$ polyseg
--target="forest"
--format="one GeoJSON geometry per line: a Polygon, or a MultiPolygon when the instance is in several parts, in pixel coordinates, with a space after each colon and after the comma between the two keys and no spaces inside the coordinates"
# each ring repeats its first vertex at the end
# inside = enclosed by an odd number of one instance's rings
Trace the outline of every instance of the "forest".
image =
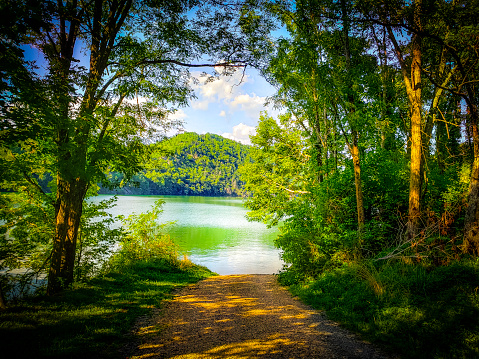
{"type": "Polygon", "coordinates": [[[108,174],[110,187],[101,187],[98,193],[103,194],[165,195],[229,196],[243,196],[243,183],[239,178],[238,169],[249,157],[249,147],[214,134],[199,135],[195,133],[183,133],[151,145],[150,156],[144,165],[145,170],[133,176],[125,185],[118,188],[112,188],[111,183],[121,183],[124,178],[122,174],[117,172],[108,174]]]}
{"type": "Polygon", "coordinates": [[[378,2],[344,1],[327,3],[320,11],[315,3],[275,4],[273,12],[288,30],[289,37],[279,39],[263,70],[265,75],[277,88],[276,101],[287,110],[276,120],[264,113],[253,139],[252,162],[243,169],[246,187],[252,194],[246,204],[252,209],[251,218],[274,224],[285,218],[284,234],[278,241],[294,270],[315,275],[339,253],[354,258],[401,259],[416,263],[427,261],[435,265],[447,264],[462,256],[476,257],[479,253],[477,230],[479,154],[477,126],[477,61],[478,31],[472,19],[477,8],[475,3],[419,2],[392,5],[378,2]]]}
{"type": "Polygon", "coordinates": [[[35,273],[43,272],[47,277],[46,295],[56,295],[84,278],[93,259],[80,266],[81,251],[122,235],[107,228],[108,218],[101,225],[90,220],[113,203],[104,203],[93,209],[85,199],[118,186],[133,190],[135,181],[147,192],[161,188],[172,193],[214,195],[245,195],[250,219],[282,227],[276,243],[288,265],[279,280],[308,303],[328,311],[328,315],[370,339],[393,347],[407,357],[477,357],[479,350],[478,258],[479,254],[479,77],[479,1],[419,0],[410,1],[350,0],[154,1],[115,0],[63,1],[5,0],[0,5],[6,21],[0,25],[0,137],[1,209],[0,268],[30,266],[35,273]],[[164,141],[164,133],[181,125],[169,116],[194,98],[192,68],[204,68],[207,82],[254,66],[277,91],[270,100],[282,113],[275,118],[263,112],[249,150],[217,136],[186,133],[164,141]],[[45,62],[41,66],[24,58],[26,48],[38,50],[45,62]],[[87,65],[78,59],[79,52],[87,55],[87,65]],[[45,191],[45,176],[52,176],[45,191]],[[233,170],[239,165],[239,178],[233,170]]]}

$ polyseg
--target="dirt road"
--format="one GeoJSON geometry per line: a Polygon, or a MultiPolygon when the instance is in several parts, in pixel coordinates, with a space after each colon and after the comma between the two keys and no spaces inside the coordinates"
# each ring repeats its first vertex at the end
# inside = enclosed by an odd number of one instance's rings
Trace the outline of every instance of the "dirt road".
{"type": "Polygon", "coordinates": [[[329,358],[388,358],[371,345],[360,341],[355,337],[328,320],[320,312],[313,310],[292,297],[288,291],[277,284],[276,277],[272,275],[235,275],[209,278],[183,290],[154,317],[144,321],[136,329],[141,341],[130,358],[329,358]]]}

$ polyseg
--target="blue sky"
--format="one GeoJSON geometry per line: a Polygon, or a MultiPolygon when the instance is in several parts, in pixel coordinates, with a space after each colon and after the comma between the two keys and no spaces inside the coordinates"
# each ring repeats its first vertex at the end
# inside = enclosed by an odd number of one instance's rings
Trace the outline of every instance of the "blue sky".
{"type": "Polygon", "coordinates": [[[206,83],[200,76],[200,72],[191,73],[200,79],[200,83],[193,86],[197,98],[191,101],[188,107],[179,109],[173,117],[184,120],[184,127],[185,131],[200,133],[214,133],[244,143],[249,143],[249,135],[253,133],[258,121],[261,111],[267,111],[271,115],[277,112],[271,106],[265,107],[266,98],[275,94],[274,88],[265,81],[254,68],[247,68],[244,77],[242,69],[237,70],[235,74],[227,77],[223,76],[214,81],[206,83]]]}
{"type": "MultiPolygon", "coordinates": [[[[254,129],[257,125],[261,111],[266,111],[271,115],[275,115],[278,111],[273,109],[271,105],[266,108],[265,104],[266,98],[275,94],[275,90],[253,67],[247,67],[243,76],[243,68],[238,69],[232,76],[221,76],[217,80],[205,83],[205,78],[201,76],[202,71],[191,71],[192,75],[199,79],[198,84],[192,84],[196,98],[190,102],[188,107],[179,108],[172,118],[183,120],[183,130],[189,132],[195,132],[200,134],[209,133],[217,134],[250,145],[249,135],[254,133],[254,129]]],[[[34,61],[39,67],[40,74],[45,71],[45,64],[41,53],[32,48],[24,46],[26,60],[34,61]]],[[[82,61],[81,65],[88,67],[88,59],[78,52],[77,57],[82,61]]],[[[169,132],[168,135],[173,135],[177,132],[169,132]]]]}

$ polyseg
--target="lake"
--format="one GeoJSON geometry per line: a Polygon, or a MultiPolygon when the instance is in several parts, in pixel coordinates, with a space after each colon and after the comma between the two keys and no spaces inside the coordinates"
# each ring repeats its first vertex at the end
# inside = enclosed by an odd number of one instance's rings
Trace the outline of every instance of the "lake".
{"type": "MultiPolygon", "coordinates": [[[[277,228],[267,228],[265,224],[254,222],[248,222],[245,217],[247,210],[243,205],[242,200],[237,198],[186,196],[119,196],[116,206],[109,211],[114,215],[122,215],[127,216],[133,213],[140,213],[148,211],[159,198],[165,201],[162,214],[159,219],[161,223],[177,221],[168,231],[170,235],[192,262],[204,266],[221,275],[234,274],[271,274],[276,273],[284,266],[280,256],[280,250],[274,246],[274,240],[279,232],[277,228]]],[[[106,195],[101,195],[91,200],[97,201],[111,197],[106,195]]]]}

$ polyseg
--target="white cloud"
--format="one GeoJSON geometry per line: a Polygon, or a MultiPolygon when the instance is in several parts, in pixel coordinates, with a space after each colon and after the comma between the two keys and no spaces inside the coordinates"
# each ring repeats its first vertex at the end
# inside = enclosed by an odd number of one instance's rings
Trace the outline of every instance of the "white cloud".
{"type": "Polygon", "coordinates": [[[209,104],[212,101],[207,100],[199,101],[196,100],[192,102],[191,107],[196,110],[208,110],[209,104]]]}
{"type": "Polygon", "coordinates": [[[222,136],[242,143],[245,144],[251,145],[251,142],[249,137],[250,135],[254,135],[256,132],[254,127],[246,125],[242,123],[239,124],[233,127],[233,132],[231,133],[223,133],[222,136]]]}
{"type": "Polygon", "coordinates": [[[198,79],[198,83],[191,83],[192,88],[196,91],[198,98],[191,103],[192,108],[199,110],[207,110],[210,103],[223,102],[231,102],[237,95],[241,93],[241,88],[248,80],[248,76],[243,74],[243,73],[240,69],[230,76],[221,76],[214,80],[205,82],[206,78],[201,76],[200,72],[192,74],[198,79]]]}
{"type": "Polygon", "coordinates": [[[178,109],[173,113],[171,115],[170,113],[168,117],[173,120],[178,120],[182,121],[189,117],[188,116],[182,109],[178,109]]]}
{"type": "Polygon", "coordinates": [[[236,96],[229,104],[232,110],[239,110],[244,112],[250,117],[255,119],[259,118],[260,112],[266,110],[264,105],[265,101],[265,97],[261,97],[256,95],[255,93],[250,94],[244,94],[236,96]]]}
{"type": "Polygon", "coordinates": [[[219,114],[220,117],[226,117],[226,113],[223,109],[219,114]]]}

